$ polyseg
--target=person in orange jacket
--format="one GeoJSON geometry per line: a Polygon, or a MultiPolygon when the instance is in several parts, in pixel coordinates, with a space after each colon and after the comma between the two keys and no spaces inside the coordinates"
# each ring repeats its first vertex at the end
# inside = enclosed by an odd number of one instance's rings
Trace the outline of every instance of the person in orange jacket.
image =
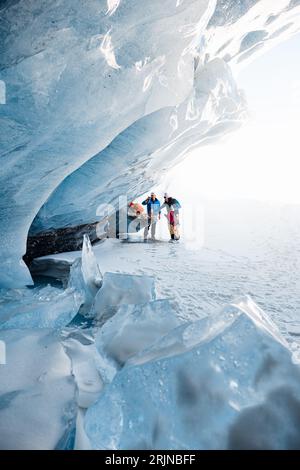
{"type": "Polygon", "coordinates": [[[132,202],[130,202],[129,205],[130,210],[129,211],[129,215],[135,216],[137,217],[144,214],[144,209],[142,205],[138,203],[132,202]]]}

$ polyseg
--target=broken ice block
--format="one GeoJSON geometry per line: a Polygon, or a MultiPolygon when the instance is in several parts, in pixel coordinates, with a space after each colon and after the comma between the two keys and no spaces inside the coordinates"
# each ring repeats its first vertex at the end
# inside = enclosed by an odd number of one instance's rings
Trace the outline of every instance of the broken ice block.
{"type": "Polygon", "coordinates": [[[126,274],[106,272],[103,278],[103,283],[101,288],[96,295],[93,307],[92,312],[99,320],[104,321],[115,313],[120,305],[129,304],[140,304],[155,300],[156,296],[155,289],[155,281],[153,276],[142,276],[126,274]]]}
{"type": "Polygon", "coordinates": [[[172,306],[168,300],[156,300],[145,304],[129,305],[122,305],[116,314],[104,324],[97,334],[96,339],[96,345],[99,351],[113,358],[118,364],[122,365],[132,356],[148,347],[173,329],[180,325],[181,321],[177,318],[172,306]]]}
{"type": "Polygon", "coordinates": [[[93,449],[224,449],[228,448],[275,449],[300,448],[300,416],[296,410],[300,410],[300,368],[291,362],[291,354],[284,341],[269,320],[265,321],[261,310],[247,297],[230,306],[217,315],[178,327],[146,351],[132,357],[86,414],[85,429],[93,449]]]}

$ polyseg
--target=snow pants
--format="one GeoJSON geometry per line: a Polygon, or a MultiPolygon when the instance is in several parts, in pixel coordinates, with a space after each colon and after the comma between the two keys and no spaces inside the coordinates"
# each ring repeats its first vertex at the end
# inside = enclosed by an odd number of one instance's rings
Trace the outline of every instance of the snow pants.
{"type": "Polygon", "coordinates": [[[149,230],[151,226],[151,238],[155,238],[156,229],[157,219],[155,218],[148,217],[148,223],[144,230],[144,238],[147,238],[148,236],[149,230]]]}
{"type": "Polygon", "coordinates": [[[168,222],[168,226],[171,238],[172,239],[178,239],[180,238],[179,229],[179,218],[178,214],[175,213],[175,211],[170,211],[167,216],[168,222]]]}

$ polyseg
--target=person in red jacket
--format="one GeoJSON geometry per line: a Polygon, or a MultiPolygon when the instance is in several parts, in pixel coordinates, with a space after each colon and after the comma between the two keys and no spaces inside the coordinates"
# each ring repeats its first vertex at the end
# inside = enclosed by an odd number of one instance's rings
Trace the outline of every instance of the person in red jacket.
{"type": "Polygon", "coordinates": [[[171,197],[166,193],[165,192],[164,199],[164,203],[161,207],[161,210],[166,207],[167,213],[166,217],[168,221],[168,226],[171,239],[172,240],[178,240],[180,239],[179,228],[179,210],[181,207],[180,203],[175,198],[171,197]]]}

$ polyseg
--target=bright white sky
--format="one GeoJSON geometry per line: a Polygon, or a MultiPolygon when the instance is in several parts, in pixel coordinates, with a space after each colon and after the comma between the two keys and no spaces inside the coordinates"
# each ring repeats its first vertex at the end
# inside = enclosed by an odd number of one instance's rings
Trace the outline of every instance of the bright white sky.
{"type": "Polygon", "coordinates": [[[300,204],[300,59],[300,34],[255,60],[242,71],[237,78],[239,87],[245,90],[251,114],[250,122],[221,143],[202,148],[194,152],[172,172],[172,180],[171,189],[177,188],[176,194],[190,191],[194,193],[197,187],[199,196],[210,199],[236,199],[247,198],[268,201],[276,201],[300,204]]]}

